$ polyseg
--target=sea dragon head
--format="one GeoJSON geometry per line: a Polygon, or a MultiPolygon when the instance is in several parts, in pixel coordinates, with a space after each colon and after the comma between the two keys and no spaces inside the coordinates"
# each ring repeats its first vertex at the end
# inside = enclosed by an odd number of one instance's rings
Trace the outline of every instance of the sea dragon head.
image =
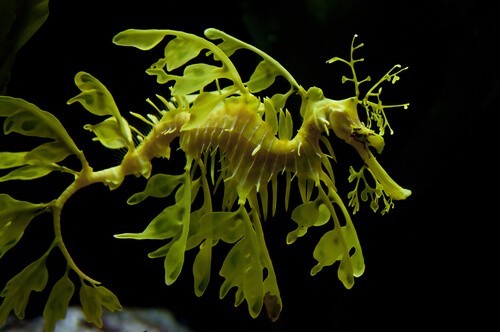
{"type": "Polygon", "coordinates": [[[387,207],[381,213],[387,212],[393,206],[392,199],[401,200],[411,195],[411,191],[400,186],[390,177],[377,161],[370,148],[374,148],[380,155],[384,147],[385,143],[383,136],[387,127],[393,135],[393,131],[387,120],[384,109],[398,107],[408,108],[409,104],[391,105],[383,105],[380,98],[382,89],[380,85],[385,81],[395,82],[399,80],[398,74],[407,69],[397,64],[375,84],[367,92],[364,97],[360,97],[359,85],[364,82],[372,81],[369,76],[363,80],[359,81],[354,68],[355,63],[365,59],[354,59],[353,52],[364,45],[362,43],[354,47],[355,35],[351,45],[350,61],[335,57],[326,62],[331,63],[339,61],[348,65],[352,71],[352,78],[342,77],[342,82],[352,81],[355,86],[355,96],[342,100],[335,100],[324,97],[323,92],[318,88],[312,88],[307,91],[307,101],[301,111],[304,121],[308,118],[312,118],[318,130],[326,132],[332,129],[336,136],[355,148],[365,164],[359,172],[355,172],[351,166],[349,181],[357,180],[356,189],[349,194],[350,205],[355,207],[355,213],[359,208],[357,189],[361,179],[365,184],[365,189],[361,195],[362,200],[367,200],[368,195],[372,195],[372,209],[378,209],[378,198],[383,197],[387,207]],[[370,187],[364,176],[364,170],[368,170],[375,180],[376,184],[375,188],[370,187]],[[366,124],[360,120],[358,112],[358,105],[366,110],[366,124]],[[374,123],[378,128],[378,133],[371,128],[374,123]]]}

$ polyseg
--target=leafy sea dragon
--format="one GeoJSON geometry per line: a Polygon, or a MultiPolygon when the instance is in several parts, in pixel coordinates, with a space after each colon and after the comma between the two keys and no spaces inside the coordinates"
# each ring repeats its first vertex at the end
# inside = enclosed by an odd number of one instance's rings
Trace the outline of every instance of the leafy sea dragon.
{"type": "Polygon", "coordinates": [[[236,287],[235,306],[247,301],[250,316],[257,317],[264,305],[271,320],[278,319],[282,305],[276,274],[266,245],[261,221],[269,215],[269,188],[272,192],[271,215],[275,214],[278,198],[288,208],[292,182],[295,178],[302,202],[292,210],[291,218],[298,226],[285,237],[288,245],[305,235],[309,227],[330,225],[312,253],[318,264],[310,270],[313,275],[339,260],[338,277],[347,289],[364,270],[362,250],[350,215],[336,189],[330,160],[336,158],[327,136],[330,131],[356,149],[364,164],[358,173],[351,167],[349,181],[357,184],[348,195],[355,214],[361,202],[370,199],[370,207],[376,212],[383,201],[382,213],[388,212],[394,205],[393,201],[407,198],[412,192],[399,186],[378,163],[371,149],[381,153],[384,146],[383,136],[387,128],[391,131],[384,109],[391,107],[407,108],[408,104],[386,106],[380,101],[381,85],[384,81],[396,82],[404,68],[396,65],[361,97],[359,86],[370,79],[359,80],[356,73],[354,53],[362,44],[356,46],[353,38],[349,61],[334,56],[328,63],[341,62],[351,67],[352,77],[341,80],[354,82],[355,96],[342,100],[327,99],[320,88],[313,87],[306,91],[278,62],[262,51],[219,30],[207,29],[204,38],[174,30],[125,30],[114,37],[114,44],[150,50],[167,37],[172,37],[164,49],[164,55],[146,71],[161,84],[170,83],[170,99],[158,96],[161,106],[148,99],[156,112],[144,115],[129,113],[151,127],[148,133],[140,132],[122,116],[110,92],[99,80],[84,71],[76,74],[75,83],[82,92],[67,103],[79,102],[91,114],[105,117],[104,121],[83,127],[96,135],[95,139],[108,149],[126,149],[120,165],[95,171],[55,116],[22,99],[0,96],[0,116],[5,117],[4,132],[50,139],[28,152],[0,152],[0,169],[11,169],[0,181],[29,180],[42,177],[54,171],[71,174],[75,180],[53,201],[37,204],[15,199],[7,194],[0,194],[0,257],[16,245],[33,218],[46,212],[53,215],[54,240],[44,254],[11,279],[0,294],[4,298],[0,308],[0,324],[12,310],[22,320],[31,291],[43,291],[49,278],[45,260],[54,248],[60,250],[67,262],[66,272],[53,286],[43,313],[47,331],[52,331],[57,320],[64,319],[68,304],[76,289],[69,272],[76,274],[80,283],[79,296],[86,319],[100,327],[102,308],[121,310],[122,306],[112,292],[79,269],[65,245],[61,231],[61,210],[76,191],[95,183],[103,183],[113,190],[119,186],[128,174],[148,178],[144,191],[131,195],[127,204],[137,204],[149,197],[166,197],[174,194],[175,204],[168,206],[140,233],[116,234],[115,238],[165,240],[164,245],[148,255],[152,258],[164,258],[166,285],[176,281],[184,264],[184,251],[199,248],[193,266],[195,294],[201,297],[210,280],[212,248],[220,241],[233,244],[219,272],[224,281],[220,289],[220,298],[225,297],[231,288],[236,287]],[[184,172],[177,174],[152,173],[151,159],[169,158],[174,138],[186,156],[184,172]],[[262,58],[247,82],[242,79],[230,58],[238,50],[248,50],[262,58]],[[292,94],[300,96],[302,124],[294,136],[291,113],[284,107],[292,94]],[[280,75],[290,83],[289,91],[262,98],[254,95],[268,89],[280,75]],[[78,170],[59,164],[70,155],[76,155],[82,168],[78,170]],[[221,207],[213,207],[212,194],[221,187],[224,191],[221,207]],[[278,176],[283,174],[286,179],[284,193],[278,192],[278,176]],[[358,107],[366,109],[366,124],[358,117],[358,107]],[[212,63],[199,62],[203,50],[212,63]],[[170,72],[185,66],[181,76],[170,72]],[[201,197],[200,207],[195,204],[195,197],[201,197]]]}

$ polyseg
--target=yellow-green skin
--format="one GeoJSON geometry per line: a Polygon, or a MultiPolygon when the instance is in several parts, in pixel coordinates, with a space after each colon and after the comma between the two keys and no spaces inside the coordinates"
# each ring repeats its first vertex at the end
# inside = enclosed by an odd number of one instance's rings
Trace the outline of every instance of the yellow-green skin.
{"type": "MultiPolygon", "coordinates": [[[[296,177],[311,180],[318,184],[320,178],[326,181],[320,165],[326,157],[319,145],[319,137],[325,131],[325,127],[317,127],[319,113],[321,116],[320,120],[330,123],[326,128],[333,129],[336,135],[354,147],[390,196],[394,199],[404,199],[411,194],[409,190],[402,188],[393,181],[381,166],[368,148],[370,145],[378,149],[383,147],[383,138],[362,125],[357,114],[357,102],[354,97],[341,101],[336,101],[322,97],[307,104],[303,124],[295,137],[291,140],[281,140],[274,135],[271,128],[257,113],[259,103],[230,103],[208,115],[206,122],[196,128],[184,131],[180,129],[189,121],[190,111],[178,112],[170,122],[163,122],[156,126],[133,156],[128,155],[121,167],[124,175],[136,173],[140,163],[131,159],[148,161],[154,158],[163,156],[175,137],[181,136],[181,149],[192,158],[197,158],[210,147],[218,147],[225,152],[230,162],[228,172],[232,181],[236,183],[238,195],[244,202],[249,191],[253,189],[258,189],[276,175],[285,171],[294,173],[296,177]],[[367,138],[362,140],[351,131],[354,126],[367,132],[367,138]]],[[[317,97],[318,91],[312,91],[315,95],[310,98],[317,97]]]]}

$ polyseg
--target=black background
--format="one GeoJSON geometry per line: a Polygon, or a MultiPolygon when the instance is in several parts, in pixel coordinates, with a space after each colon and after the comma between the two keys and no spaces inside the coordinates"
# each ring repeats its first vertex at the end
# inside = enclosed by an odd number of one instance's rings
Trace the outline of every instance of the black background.
{"type": "MultiPolygon", "coordinates": [[[[413,192],[409,199],[398,203],[388,215],[373,214],[366,203],[353,218],[365,256],[366,270],[351,290],[346,290],[337,278],[337,266],[326,268],[313,278],[308,272],[315,264],[312,254],[315,245],[328,226],[314,229],[290,247],[285,244],[286,234],[296,227],[281,204],[276,217],[268,219],[264,225],[267,243],[276,271],[284,307],[277,323],[269,322],[264,312],[256,319],[250,318],[245,303],[234,309],[234,290],[223,300],[218,299],[219,288],[223,280],[217,273],[230,246],[219,244],[214,253],[213,275],[207,291],[200,299],[194,295],[191,269],[196,250],[187,253],[183,272],[172,286],[164,286],[163,260],[150,260],[145,254],[164,244],[114,239],[111,235],[124,232],[140,232],[165,206],[165,202],[153,201],[127,207],[126,198],[145,187],[145,179],[128,178],[120,188],[112,192],[100,185],[82,190],[69,201],[63,212],[63,234],[70,252],[81,269],[113,291],[124,306],[166,307],[195,331],[278,331],[303,330],[336,331],[434,329],[461,325],[466,317],[480,324],[487,315],[470,296],[490,293],[488,276],[495,260],[481,261],[491,250],[486,234],[495,217],[481,215],[492,207],[485,201],[488,191],[478,186],[484,182],[493,185],[495,152],[493,108],[498,104],[500,85],[497,49],[499,36],[492,9],[483,6],[481,1],[384,2],[374,1],[266,1],[200,2],[146,1],[136,2],[110,1],[51,1],[49,19],[18,54],[7,95],[23,98],[56,115],[86,155],[95,170],[119,163],[120,153],[106,150],[81,126],[101,121],[77,105],[66,106],[66,101],[80,92],[73,83],[74,74],[82,70],[91,73],[108,87],[123,114],[132,111],[144,114],[152,109],[143,101],[157,93],[168,96],[167,87],[158,85],[143,72],[164,53],[160,47],[147,52],[115,46],[110,40],[116,33],[129,28],[175,29],[201,35],[206,28],[215,27],[260,48],[279,61],[303,87],[319,86],[329,98],[342,99],[352,95],[352,85],[341,85],[341,76],[349,74],[348,68],[340,64],[328,65],[324,62],[334,56],[348,57],[352,36],[357,33],[365,46],[356,53],[366,60],[357,67],[358,75],[379,78],[396,63],[409,67],[396,85],[385,84],[382,99],[386,104],[411,103],[409,110],[396,109],[386,112],[395,134],[386,136],[386,148],[378,160],[396,181],[413,192]]],[[[0,279],[2,285],[44,252],[52,239],[51,220],[47,217],[33,220],[21,242],[0,261],[0,279]]],[[[16,198],[35,202],[52,200],[71,182],[71,178],[55,174],[41,180],[19,183],[0,183],[0,190],[16,198]]],[[[347,205],[349,164],[359,169],[361,161],[350,147],[332,136],[331,141],[339,162],[334,167],[339,193],[347,205]]],[[[175,153],[170,161],[155,162],[155,171],[165,173],[180,173],[184,164],[183,153],[175,153]]],[[[32,294],[27,313],[32,317],[41,313],[49,291],[49,287],[40,294],[32,294]]],[[[53,255],[49,261],[49,283],[55,282],[62,272],[60,257],[53,255]]],[[[0,140],[2,151],[24,144],[23,140],[13,134],[0,140]]],[[[243,73],[250,74],[258,62],[250,56],[237,63],[243,73]]]]}

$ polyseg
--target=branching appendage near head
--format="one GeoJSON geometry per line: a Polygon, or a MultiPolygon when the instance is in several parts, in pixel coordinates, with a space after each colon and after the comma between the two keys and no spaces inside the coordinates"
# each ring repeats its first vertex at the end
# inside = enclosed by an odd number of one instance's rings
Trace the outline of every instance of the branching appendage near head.
{"type": "Polygon", "coordinates": [[[354,207],[354,212],[359,210],[358,186],[361,179],[365,187],[361,195],[363,201],[367,200],[369,194],[371,198],[371,207],[376,212],[379,206],[378,201],[381,196],[385,204],[382,213],[386,213],[393,205],[392,200],[406,199],[412,192],[396,184],[382,168],[376,160],[368,147],[373,147],[378,153],[382,152],[384,145],[383,135],[387,126],[390,130],[390,134],[394,133],[387,120],[384,109],[398,107],[408,108],[409,104],[391,105],[383,105],[380,97],[382,90],[380,86],[385,80],[395,84],[399,79],[398,74],[407,69],[397,64],[375,84],[368,90],[363,99],[360,99],[359,84],[372,80],[369,76],[362,81],[358,81],[354,67],[355,63],[365,59],[354,60],[354,51],[364,45],[354,46],[355,34],[351,47],[351,56],[350,61],[335,57],[326,62],[330,63],[340,61],[349,65],[352,71],[353,77],[349,78],[343,77],[341,82],[352,81],[355,86],[356,96],[346,100],[344,109],[330,108],[332,128],[338,137],[345,140],[349,144],[355,147],[365,163],[360,171],[356,172],[351,168],[350,183],[356,179],[356,188],[349,195],[350,201],[349,205],[354,207]],[[357,103],[365,108],[367,115],[367,125],[361,122],[357,114],[357,103]],[[375,180],[376,184],[375,189],[369,186],[363,175],[366,168],[375,180]],[[371,129],[374,122],[378,129],[378,133],[371,129]],[[377,102],[370,101],[370,97],[375,97],[377,102]]]}
{"type": "Polygon", "coordinates": [[[58,247],[67,262],[67,270],[51,291],[44,312],[47,332],[53,330],[57,320],[64,319],[67,306],[76,288],[69,273],[76,274],[80,283],[79,296],[86,319],[100,327],[102,307],[121,311],[121,305],[113,293],[79,269],[65,245],[61,231],[61,210],[76,191],[95,183],[102,183],[115,190],[128,174],[148,178],[144,191],[131,195],[127,204],[138,204],[149,197],[175,196],[175,204],[166,207],[141,233],[116,234],[119,239],[151,239],[163,241],[163,245],[148,256],[164,260],[166,285],[176,281],[184,265],[184,252],[198,247],[193,269],[195,294],[201,296],[208,286],[211,274],[212,248],[222,241],[232,245],[219,273],[224,279],[220,291],[221,298],[236,286],[235,306],[246,300],[250,316],[257,317],[264,306],[271,321],[278,319],[282,305],[276,274],[266,244],[261,220],[274,215],[279,200],[288,208],[291,189],[297,184],[302,203],[294,207],[290,217],[298,226],[285,237],[288,245],[305,235],[310,227],[329,226],[312,253],[318,264],[311,269],[312,276],[339,260],[338,279],[349,289],[364,270],[364,261],[359,241],[349,212],[337,192],[331,160],[336,158],[327,136],[330,130],[357,150],[364,164],[358,173],[351,167],[349,181],[355,183],[355,189],[347,195],[355,214],[362,202],[370,199],[370,207],[376,212],[382,199],[382,214],[389,212],[396,200],[406,199],[412,192],[399,186],[378,163],[370,148],[382,153],[386,127],[392,132],[384,110],[393,107],[407,108],[408,104],[384,106],[379,98],[385,81],[396,82],[404,69],[396,65],[361,97],[359,85],[371,79],[358,80],[354,65],[364,59],[354,59],[354,52],[363,45],[351,45],[350,59],[332,58],[329,63],[340,61],[352,69],[352,78],[342,77],[343,82],[353,82],[356,96],[342,100],[327,99],[319,88],[304,89],[278,62],[260,50],[216,29],[207,29],[204,38],[174,30],[126,30],[114,37],[114,44],[148,50],[170,37],[161,58],[145,71],[161,84],[169,84],[170,99],[158,96],[162,107],[148,100],[156,109],[156,114],[130,113],[151,128],[147,135],[130,125],[120,113],[111,94],[103,84],[88,73],[79,72],[74,80],[81,93],[67,102],[78,102],[93,115],[106,117],[103,122],[84,125],[106,149],[125,149],[126,153],[121,163],[115,167],[94,171],[59,121],[52,115],[21,99],[0,96],[0,116],[6,117],[4,131],[45,138],[51,140],[27,152],[0,152],[0,169],[12,169],[0,181],[37,179],[55,171],[71,174],[75,179],[56,200],[38,204],[17,200],[6,194],[0,194],[0,257],[17,244],[32,219],[43,213],[52,213],[55,239],[44,255],[11,279],[0,294],[4,299],[0,307],[0,323],[12,311],[22,319],[31,292],[44,290],[48,276],[45,260],[52,250],[58,247]],[[186,155],[186,167],[177,174],[164,174],[152,169],[151,160],[155,158],[169,158],[174,138],[179,138],[179,147],[186,155]],[[262,58],[248,79],[242,78],[230,58],[241,50],[255,53],[262,58]],[[297,133],[293,131],[292,117],[285,106],[291,94],[298,94],[302,100],[300,112],[303,121],[297,133]],[[290,83],[290,90],[267,97],[257,97],[270,87],[279,75],[290,83]],[[82,164],[79,171],[60,164],[68,155],[76,155],[82,164]],[[214,191],[223,192],[222,206],[214,206],[212,196],[214,191]],[[287,178],[284,190],[278,192],[278,178],[281,174],[287,178]],[[366,110],[366,125],[358,116],[358,104],[366,110]],[[374,187],[364,178],[366,173],[373,177],[374,187]],[[183,67],[183,75],[175,75],[170,72],[183,67]],[[214,60],[206,64],[201,54],[214,60]],[[196,206],[195,197],[200,197],[202,203],[196,206]]]}

